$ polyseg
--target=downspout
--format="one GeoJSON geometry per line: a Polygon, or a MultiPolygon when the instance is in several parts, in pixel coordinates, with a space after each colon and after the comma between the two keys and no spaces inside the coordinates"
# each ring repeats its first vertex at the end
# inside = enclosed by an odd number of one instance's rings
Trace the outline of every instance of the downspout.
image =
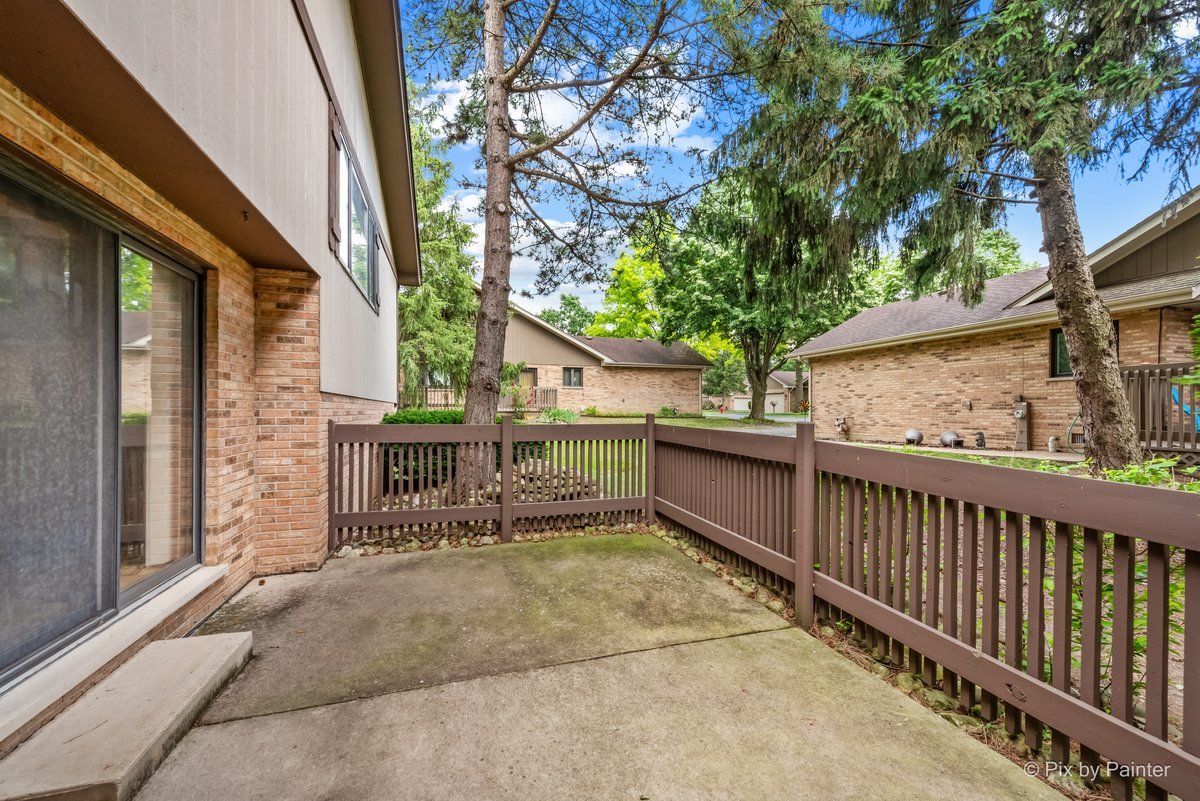
{"type": "Polygon", "coordinates": [[[1160,306],[1158,316],[1157,346],[1156,349],[1156,363],[1161,365],[1162,361],[1163,331],[1165,307],[1160,306]]]}

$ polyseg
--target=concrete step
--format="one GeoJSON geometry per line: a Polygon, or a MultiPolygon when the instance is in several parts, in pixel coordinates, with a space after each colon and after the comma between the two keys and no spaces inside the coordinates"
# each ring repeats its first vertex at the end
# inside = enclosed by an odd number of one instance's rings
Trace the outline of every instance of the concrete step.
{"type": "Polygon", "coordinates": [[[252,636],[248,631],[152,642],[0,762],[0,801],[24,801],[50,799],[57,801],[123,801],[130,798],[178,742],[213,697],[243,666],[251,654],[252,636]]]}

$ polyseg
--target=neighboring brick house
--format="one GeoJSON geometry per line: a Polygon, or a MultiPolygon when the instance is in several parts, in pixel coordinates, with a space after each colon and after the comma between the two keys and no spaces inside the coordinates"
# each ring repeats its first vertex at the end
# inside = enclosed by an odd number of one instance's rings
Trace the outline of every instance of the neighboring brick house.
{"type": "MultiPolygon", "coordinates": [[[[806,372],[781,370],[771,372],[768,377],[764,411],[769,414],[782,414],[796,411],[801,400],[807,396],[808,376],[806,372]],[[802,384],[800,392],[796,391],[797,377],[801,376],[802,384]]],[[[749,411],[751,402],[751,396],[748,390],[734,395],[730,397],[732,411],[749,411]]]]}
{"type": "Polygon", "coordinates": [[[577,336],[566,333],[513,304],[506,336],[504,360],[511,363],[526,363],[521,382],[528,387],[555,387],[558,406],[577,411],[591,406],[602,412],[657,412],[664,407],[672,407],[684,413],[698,413],[701,408],[701,372],[711,363],[684,343],[676,343],[666,346],[652,339],[577,336]]]}
{"type": "MultiPolygon", "coordinates": [[[[843,437],[835,428],[836,418],[847,418],[849,439],[901,443],[907,429],[916,427],[935,445],[942,431],[954,430],[971,442],[976,431],[983,432],[989,447],[1013,448],[1018,430],[1013,407],[1019,395],[1030,404],[1030,448],[1043,450],[1053,435],[1063,447],[1079,406],[1045,268],[1041,268],[988,280],[982,302],[972,309],[941,293],[869,309],[800,347],[791,355],[807,360],[811,370],[811,400],[818,437],[843,437]]],[[[1100,294],[1116,322],[1120,365],[1185,363],[1192,359],[1189,326],[1200,309],[1200,203],[1198,194],[1178,206],[1151,216],[1090,255],[1089,259],[1100,294]]],[[[1078,443],[1081,433],[1076,426],[1072,436],[1078,443]]]]}
{"type": "Polygon", "coordinates": [[[110,3],[99,0],[10,0],[0,29],[0,440],[0,756],[147,640],[185,633],[255,576],[320,567],[326,557],[326,421],[368,422],[395,407],[396,288],[420,278],[398,6],[389,0],[168,3],[110,3]]]}

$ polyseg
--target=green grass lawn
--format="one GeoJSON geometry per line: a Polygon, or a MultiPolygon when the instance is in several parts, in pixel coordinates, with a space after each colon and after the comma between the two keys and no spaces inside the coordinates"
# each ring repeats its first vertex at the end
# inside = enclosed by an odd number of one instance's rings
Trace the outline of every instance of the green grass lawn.
{"type": "MultiPolygon", "coordinates": [[[[794,423],[772,421],[762,422],[747,422],[741,419],[709,417],[684,417],[672,418],[656,416],[655,421],[656,425],[670,425],[697,428],[712,429],[747,429],[790,426],[794,423]]],[[[644,423],[644,416],[634,417],[590,417],[580,417],[579,423],[634,424],[644,423]]]]}
{"type": "Polygon", "coordinates": [[[1027,457],[984,455],[951,449],[939,450],[905,447],[907,448],[878,448],[882,450],[890,450],[919,455],[973,462],[978,463],[1025,469],[1046,471],[1048,467],[1061,468],[1069,468],[1073,463],[1062,461],[1027,457]]]}

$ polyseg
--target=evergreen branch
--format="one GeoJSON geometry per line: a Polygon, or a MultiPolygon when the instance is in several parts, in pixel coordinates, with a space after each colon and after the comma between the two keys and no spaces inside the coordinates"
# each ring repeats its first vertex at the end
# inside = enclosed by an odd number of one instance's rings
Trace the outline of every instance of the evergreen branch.
{"type": "Polygon", "coordinates": [[[553,21],[559,5],[559,0],[551,0],[536,31],[535,31],[529,44],[510,69],[500,78],[506,86],[510,86],[517,76],[529,65],[540,46],[553,21]]]}
{"type": "Polygon", "coordinates": [[[637,71],[647,57],[657,41],[668,16],[670,8],[665,1],[660,4],[658,14],[653,26],[638,54],[599,98],[572,124],[555,136],[538,145],[526,149],[506,159],[509,166],[514,166],[568,140],[586,125],[602,110],[606,107],[632,74],[637,71]]]}

